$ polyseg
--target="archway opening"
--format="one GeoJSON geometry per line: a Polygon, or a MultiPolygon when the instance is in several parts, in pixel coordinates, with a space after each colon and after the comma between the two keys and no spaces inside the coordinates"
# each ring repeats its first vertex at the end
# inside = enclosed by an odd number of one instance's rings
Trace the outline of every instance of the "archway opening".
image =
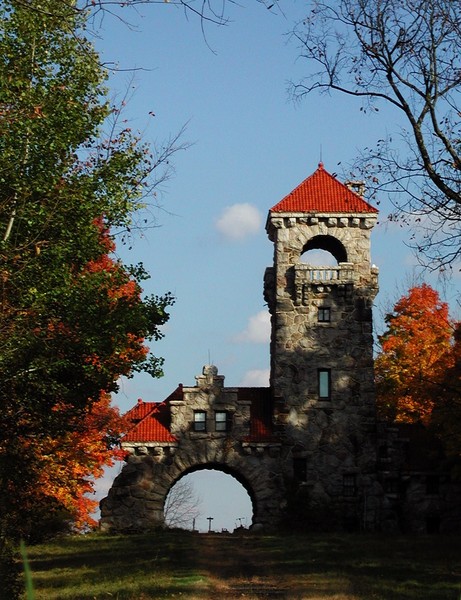
{"type": "Polygon", "coordinates": [[[301,263],[308,264],[315,266],[335,266],[341,262],[347,262],[347,253],[345,248],[341,242],[332,236],[326,235],[318,235],[309,240],[305,245],[301,255],[301,263]]]}
{"type": "Polygon", "coordinates": [[[208,466],[204,468],[200,468],[187,472],[172,485],[167,495],[164,506],[164,512],[165,522],[168,527],[175,527],[202,532],[231,532],[238,528],[248,528],[252,525],[253,513],[253,502],[247,489],[242,482],[237,479],[235,474],[208,466]]]}

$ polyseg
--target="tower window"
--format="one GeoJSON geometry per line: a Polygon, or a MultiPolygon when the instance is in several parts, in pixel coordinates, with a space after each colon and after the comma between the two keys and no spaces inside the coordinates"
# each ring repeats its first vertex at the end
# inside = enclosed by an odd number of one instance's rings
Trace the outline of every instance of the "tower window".
{"type": "Polygon", "coordinates": [[[293,460],[293,467],[294,479],[298,482],[307,482],[307,463],[306,458],[299,457],[295,457],[293,460]]]}
{"type": "Polygon", "coordinates": [[[343,474],[343,495],[350,497],[355,496],[357,492],[357,488],[356,475],[354,474],[343,474]]]}
{"type": "Polygon", "coordinates": [[[384,489],[385,493],[392,494],[397,494],[399,491],[399,482],[397,478],[389,478],[384,481],[384,489]]]}
{"type": "Polygon", "coordinates": [[[229,430],[230,429],[229,424],[229,416],[227,412],[228,411],[216,411],[215,414],[215,431],[218,432],[225,432],[229,430]]]}
{"type": "Polygon", "coordinates": [[[331,312],[329,307],[319,307],[318,310],[318,322],[326,323],[331,321],[331,312]]]}
{"type": "Polygon", "coordinates": [[[318,369],[318,393],[320,399],[331,399],[331,373],[330,369],[318,369]]]}
{"type": "Polygon", "coordinates": [[[439,492],[439,485],[440,481],[439,476],[435,475],[428,475],[426,478],[426,494],[431,495],[438,494],[439,492]]]}
{"type": "Polygon", "coordinates": [[[204,411],[195,411],[194,414],[194,431],[198,431],[205,432],[206,430],[206,412],[204,411]]]}

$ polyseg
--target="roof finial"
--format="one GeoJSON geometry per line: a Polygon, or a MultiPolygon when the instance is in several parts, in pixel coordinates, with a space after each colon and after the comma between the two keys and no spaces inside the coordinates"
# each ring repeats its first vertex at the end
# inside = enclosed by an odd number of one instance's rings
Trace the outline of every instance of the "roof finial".
{"type": "Polygon", "coordinates": [[[322,144],[320,144],[320,154],[318,166],[319,168],[323,168],[323,153],[322,144]]]}

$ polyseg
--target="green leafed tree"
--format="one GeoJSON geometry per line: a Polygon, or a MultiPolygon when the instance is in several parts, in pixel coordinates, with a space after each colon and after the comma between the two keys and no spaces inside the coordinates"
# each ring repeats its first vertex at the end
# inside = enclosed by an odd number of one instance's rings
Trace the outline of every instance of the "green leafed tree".
{"type": "Polygon", "coordinates": [[[362,175],[366,179],[369,189],[380,198],[387,192],[397,209],[389,216],[409,222],[415,229],[414,247],[434,265],[443,269],[459,259],[461,254],[461,155],[459,117],[460,112],[461,66],[459,50],[461,43],[461,2],[457,0],[317,0],[310,3],[305,19],[295,28],[294,37],[299,43],[301,57],[306,59],[306,78],[294,84],[293,91],[297,98],[315,91],[343,93],[362,101],[361,110],[378,111],[383,104],[395,110],[396,122],[403,124],[399,135],[386,135],[358,159],[356,176],[362,175]]]}
{"type": "Polygon", "coordinates": [[[117,389],[117,378],[143,369],[155,376],[161,375],[162,359],[149,356],[144,341],[159,339],[173,299],[169,294],[143,298],[141,284],[147,276],[142,266],[130,267],[115,258],[112,232],[132,227],[135,212],[145,204],[157,181],[165,176],[163,165],[176,148],[173,140],[159,156],[128,129],[118,125],[118,110],[109,104],[105,84],[106,75],[85,32],[86,13],[75,9],[75,2],[8,0],[0,3],[0,345],[0,538],[37,535],[42,525],[63,512],[70,520],[77,501],[78,476],[84,481],[106,460],[94,436],[99,436],[110,452],[118,431],[104,432],[91,415],[93,406],[98,405],[98,423],[102,423],[100,398],[117,389]],[[91,424],[96,455],[87,458],[81,445],[72,453],[69,440],[89,434],[85,424],[91,424]],[[52,464],[53,482],[62,481],[61,490],[52,494],[45,484],[52,464]],[[75,456],[80,468],[65,470],[65,464],[75,456]],[[68,483],[61,473],[72,471],[74,479],[68,483]]]}

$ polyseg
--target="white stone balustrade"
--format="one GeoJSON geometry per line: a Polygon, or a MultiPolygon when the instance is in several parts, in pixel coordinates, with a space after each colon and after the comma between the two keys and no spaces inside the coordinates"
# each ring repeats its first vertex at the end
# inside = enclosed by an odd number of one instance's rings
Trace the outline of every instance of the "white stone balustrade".
{"type": "Polygon", "coordinates": [[[295,277],[296,283],[319,282],[340,283],[353,282],[357,278],[352,264],[348,263],[341,263],[335,267],[331,266],[323,267],[306,264],[299,264],[295,265],[295,277]]]}

